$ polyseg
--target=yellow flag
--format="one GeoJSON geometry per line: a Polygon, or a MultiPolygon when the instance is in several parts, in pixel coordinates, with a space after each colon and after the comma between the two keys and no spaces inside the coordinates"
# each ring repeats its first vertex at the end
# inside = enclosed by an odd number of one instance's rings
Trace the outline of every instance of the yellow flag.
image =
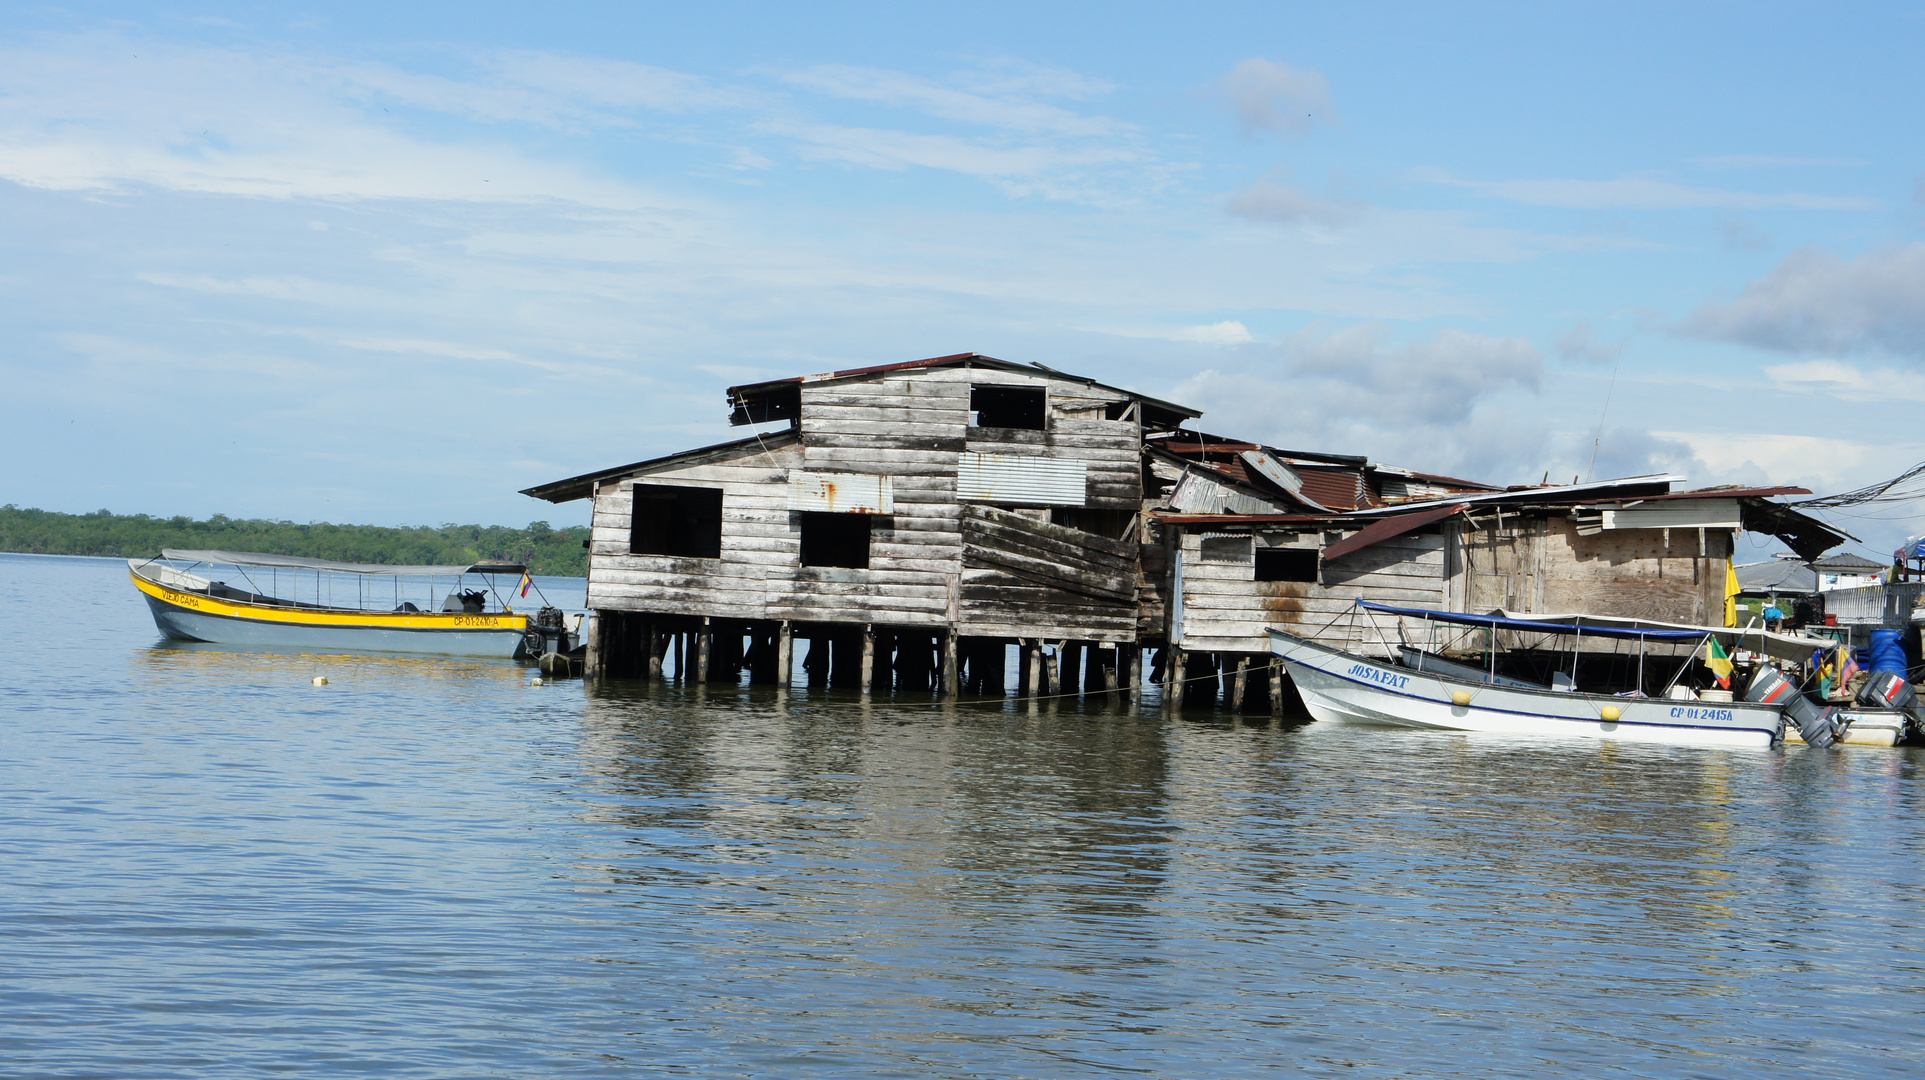
{"type": "Polygon", "coordinates": [[[1735,627],[1737,623],[1737,611],[1736,598],[1741,589],[1732,560],[1728,557],[1725,588],[1724,623],[1725,627],[1735,627]]]}

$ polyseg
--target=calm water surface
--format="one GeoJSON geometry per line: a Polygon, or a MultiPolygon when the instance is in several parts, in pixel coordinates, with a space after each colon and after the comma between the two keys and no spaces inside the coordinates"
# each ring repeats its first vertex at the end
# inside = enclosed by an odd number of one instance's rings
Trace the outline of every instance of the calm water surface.
{"type": "Polygon", "coordinates": [[[718,1077],[1455,1076],[1901,1076],[1924,1070],[1919,751],[1704,751],[1387,733],[1315,724],[1272,730],[1195,714],[1176,721],[1097,708],[1044,711],[740,691],[530,684],[512,663],[254,653],[163,645],[118,561],[0,555],[5,658],[0,685],[0,1075],[11,1077],[601,1077],[652,1073],[718,1077]]]}

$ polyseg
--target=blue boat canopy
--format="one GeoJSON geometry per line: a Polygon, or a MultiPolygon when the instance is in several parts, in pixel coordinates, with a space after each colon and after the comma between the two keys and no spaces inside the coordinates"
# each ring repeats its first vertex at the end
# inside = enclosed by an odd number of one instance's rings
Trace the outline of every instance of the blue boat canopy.
{"type": "Polygon", "coordinates": [[[1462,625],[1529,632],[1652,641],[1700,641],[1712,634],[1711,630],[1696,630],[1672,628],[1641,628],[1616,624],[1586,624],[1580,621],[1555,622],[1500,615],[1483,615],[1401,607],[1359,600],[1359,606],[1374,611],[1462,625]]]}

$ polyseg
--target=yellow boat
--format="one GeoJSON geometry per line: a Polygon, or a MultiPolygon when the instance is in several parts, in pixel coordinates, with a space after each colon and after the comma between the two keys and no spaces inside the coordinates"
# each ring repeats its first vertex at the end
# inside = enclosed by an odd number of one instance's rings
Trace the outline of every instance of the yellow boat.
{"type": "Polygon", "coordinates": [[[558,618],[537,624],[526,614],[515,612],[493,587],[495,578],[512,575],[518,582],[526,568],[518,564],[485,562],[462,566],[396,566],[334,562],[258,553],[169,549],[160,560],[128,560],[133,583],[149,605],[161,634],[175,640],[352,652],[372,650],[470,656],[535,656],[550,648],[544,636],[565,635],[558,618]],[[210,577],[222,568],[233,568],[223,576],[244,581],[246,588],[210,577]],[[480,576],[483,588],[464,589],[471,576],[480,576]],[[355,596],[351,606],[345,598],[350,588],[355,596]],[[311,589],[314,600],[299,598],[311,589]],[[335,601],[337,583],[344,599],[335,601]]]}

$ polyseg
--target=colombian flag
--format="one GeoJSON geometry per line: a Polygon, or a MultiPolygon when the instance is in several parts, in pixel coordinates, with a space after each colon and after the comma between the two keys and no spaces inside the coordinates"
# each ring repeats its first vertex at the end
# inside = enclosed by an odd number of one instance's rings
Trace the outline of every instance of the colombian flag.
{"type": "Polygon", "coordinates": [[[1712,671],[1720,688],[1729,689],[1731,676],[1734,666],[1728,655],[1715,638],[1709,638],[1707,654],[1705,665],[1712,671]]]}
{"type": "Polygon", "coordinates": [[[532,584],[532,579],[531,575],[525,572],[522,578],[519,588],[519,597],[524,598],[527,596],[532,584]]]}

